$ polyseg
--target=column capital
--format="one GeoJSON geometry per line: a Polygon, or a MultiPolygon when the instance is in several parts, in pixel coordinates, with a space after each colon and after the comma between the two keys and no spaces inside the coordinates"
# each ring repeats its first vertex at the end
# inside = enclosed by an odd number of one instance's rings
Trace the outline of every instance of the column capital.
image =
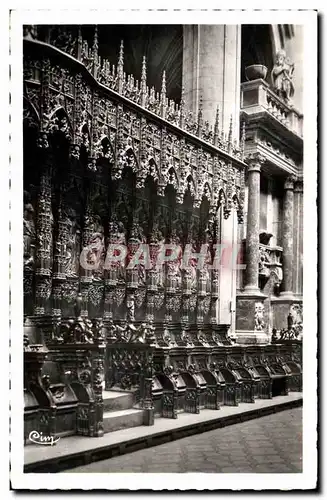
{"type": "Polygon", "coordinates": [[[296,182],[294,186],[294,192],[301,193],[303,193],[303,180],[296,180],[296,182]]]}
{"type": "Polygon", "coordinates": [[[294,184],[297,180],[298,179],[294,176],[288,176],[284,181],[284,190],[294,190],[294,184]]]}
{"type": "Polygon", "coordinates": [[[246,156],[245,161],[247,163],[248,167],[248,172],[255,171],[256,171],[260,172],[261,168],[261,167],[266,160],[265,156],[258,152],[253,152],[255,153],[251,153],[246,156]]]}

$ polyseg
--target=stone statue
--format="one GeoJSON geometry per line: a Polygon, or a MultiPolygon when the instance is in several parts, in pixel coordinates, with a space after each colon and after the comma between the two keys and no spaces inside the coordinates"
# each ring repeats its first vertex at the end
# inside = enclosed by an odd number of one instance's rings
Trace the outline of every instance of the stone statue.
{"type": "Polygon", "coordinates": [[[264,308],[263,304],[259,302],[255,304],[255,308],[254,325],[254,330],[258,331],[262,331],[263,330],[265,325],[264,322],[264,308]]]}
{"type": "Polygon", "coordinates": [[[24,268],[29,268],[33,266],[34,260],[35,239],[36,237],[35,226],[33,218],[34,214],[34,208],[30,203],[26,203],[24,207],[24,220],[23,218],[24,230],[23,232],[24,236],[24,268]]]}
{"type": "Polygon", "coordinates": [[[103,232],[96,232],[91,236],[89,243],[90,253],[89,251],[90,258],[90,262],[96,267],[92,272],[93,276],[93,280],[101,280],[103,271],[105,252],[104,253],[103,232]]]}
{"type": "Polygon", "coordinates": [[[134,322],[135,320],[135,298],[133,294],[130,294],[127,298],[126,302],[127,312],[127,320],[130,322],[134,322]]]}
{"type": "Polygon", "coordinates": [[[264,275],[269,276],[270,272],[269,268],[269,264],[271,263],[269,256],[269,255],[266,249],[260,246],[259,249],[259,273],[264,275]],[[268,267],[267,265],[268,263],[268,267]]]}
{"type": "Polygon", "coordinates": [[[282,98],[287,102],[294,94],[294,86],[292,80],[294,69],[294,64],[291,64],[284,50],[280,50],[276,56],[275,64],[271,73],[271,78],[274,90],[278,96],[282,98]]]}
{"type": "Polygon", "coordinates": [[[70,224],[68,236],[67,241],[65,245],[64,266],[65,272],[67,276],[73,277],[77,277],[77,264],[78,260],[76,255],[77,253],[76,249],[77,239],[77,233],[73,232],[72,224],[70,224]]]}
{"type": "Polygon", "coordinates": [[[78,293],[75,301],[74,310],[75,316],[76,318],[80,318],[81,317],[81,313],[83,305],[83,298],[81,293],[78,293]]]}
{"type": "Polygon", "coordinates": [[[293,325],[293,316],[291,312],[292,311],[290,311],[287,317],[287,327],[289,331],[292,329],[293,325]]]}

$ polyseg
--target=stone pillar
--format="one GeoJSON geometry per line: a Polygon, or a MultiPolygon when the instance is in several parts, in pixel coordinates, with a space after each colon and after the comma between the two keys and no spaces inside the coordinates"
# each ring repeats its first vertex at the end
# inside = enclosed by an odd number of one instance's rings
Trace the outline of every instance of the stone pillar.
{"type": "Polygon", "coordinates": [[[290,177],[285,180],[284,187],[283,226],[282,240],[283,248],[283,274],[282,291],[279,297],[273,298],[271,300],[273,316],[273,326],[278,330],[287,328],[287,318],[292,306],[297,303],[301,303],[301,292],[297,293],[298,279],[301,280],[302,268],[301,270],[302,248],[302,224],[301,219],[302,189],[294,177],[290,177]]]}
{"type": "Polygon", "coordinates": [[[246,253],[245,286],[243,291],[238,293],[236,301],[236,334],[237,342],[241,344],[264,344],[268,342],[266,314],[264,301],[267,297],[259,290],[259,238],[260,226],[259,222],[260,216],[260,178],[261,166],[266,159],[258,153],[254,153],[247,156],[248,170],[248,203],[247,220],[246,253]]]}
{"type": "Polygon", "coordinates": [[[303,293],[303,280],[302,276],[303,272],[303,265],[302,261],[303,257],[303,181],[297,181],[294,187],[294,226],[293,239],[294,237],[293,246],[293,291],[296,296],[301,297],[303,293]]]}
{"type": "Polygon", "coordinates": [[[259,290],[258,282],[259,274],[259,243],[260,221],[260,175],[261,165],[265,159],[260,154],[256,153],[251,155],[247,159],[248,165],[248,201],[247,224],[246,247],[246,269],[245,290],[246,292],[257,293],[259,290]]]}
{"type": "Polygon", "coordinates": [[[292,176],[286,179],[284,186],[284,194],[283,217],[283,286],[281,296],[293,296],[293,242],[294,220],[294,182],[295,180],[292,176]]]}
{"type": "Polygon", "coordinates": [[[200,96],[202,96],[203,112],[203,120],[214,126],[217,106],[220,108],[220,127],[228,134],[231,114],[233,118],[233,127],[232,136],[237,142],[239,138],[240,83],[241,53],[241,25],[184,25],[183,30],[183,82],[185,101],[185,106],[196,115],[198,111],[200,96]]]}

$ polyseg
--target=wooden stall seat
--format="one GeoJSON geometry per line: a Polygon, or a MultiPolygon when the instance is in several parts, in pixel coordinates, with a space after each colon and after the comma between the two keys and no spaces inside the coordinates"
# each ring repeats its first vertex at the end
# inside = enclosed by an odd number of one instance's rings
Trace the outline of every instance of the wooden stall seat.
{"type": "Polygon", "coordinates": [[[185,395],[185,385],[184,389],[180,383],[178,387],[176,381],[171,374],[170,376],[163,373],[158,373],[154,376],[162,388],[161,411],[161,416],[165,418],[172,418],[176,419],[181,403],[179,403],[179,399],[184,399],[185,395]]]}
{"type": "Polygon", "coordinates": [[[262,364],[256,364],[254,367],[260,378],[258,384],[258,390],[259,396],[257,396],[261,399],[271,399],[272,397],[272,378],[270,373],[266,367],[262,364]]]}
{"type": "Polygon", "coordinates": [[[185,371],[181,373],[181,376],[185,382],[186,388],[184,404],[184,411],[190,413],[200,413],[200,398],[201,392],[205,397],[205,392],[206,386],[201,388],[199,381],[199,379],[205,383],[203,377],[199,378],[194,374],[185,371]]]}
{"type": "Polygon", "coordinates": [[[219,379],[217,374],[208,370],[202,370],[201,375],[205,379],[206,383],[205,404],[205,408],[215,410],[220,408],[221,397],[220,393],[222,389],[222,385],[219,379]]]}
{"type": "Polygon", "coordinates": [[[220,367],[219,371],[225,382],[224,400],[224,404],[230,406],[237,406],[241,400],[241,385],[242,383],[240,377],[236,372],[224,367],[220,367]]]}

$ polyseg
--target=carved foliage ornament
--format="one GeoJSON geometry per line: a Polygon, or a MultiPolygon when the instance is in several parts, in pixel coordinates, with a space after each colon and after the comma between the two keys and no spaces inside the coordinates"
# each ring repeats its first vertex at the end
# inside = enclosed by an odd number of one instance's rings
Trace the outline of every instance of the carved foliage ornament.
{"type": "Polygon", "coordinates": [[[248,166],[248,172],[258,170],[256,171],[260,171],[261,167],[265,162],[266,160],[265,156],[258,152],[254,152],[249,154],[248,154],[245,160],[248,166]]]}

